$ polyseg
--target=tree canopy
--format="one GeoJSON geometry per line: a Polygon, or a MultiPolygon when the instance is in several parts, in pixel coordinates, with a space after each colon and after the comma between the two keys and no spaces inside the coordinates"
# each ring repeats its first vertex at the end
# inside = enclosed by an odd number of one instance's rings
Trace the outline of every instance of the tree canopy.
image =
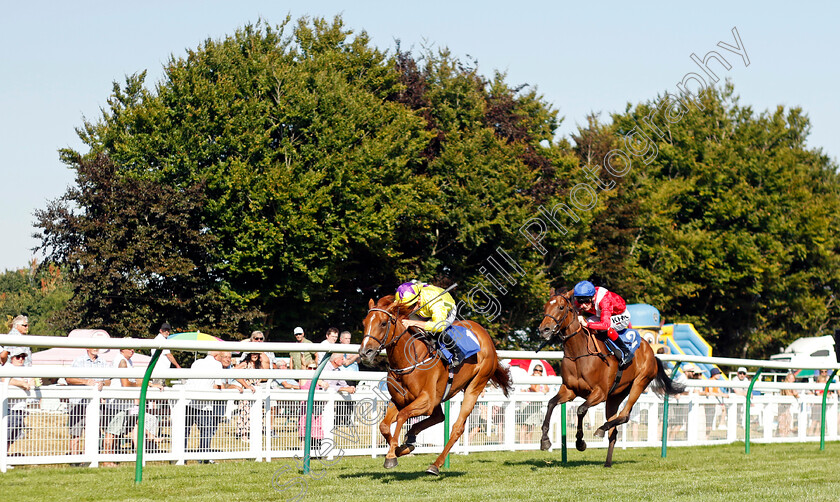
{"type": "Polygon", "coordinates": [[[589,279],[616,290],[629,301],[655,304],[668,321],[691,321],[716,344],[717,354],[762,353],[800,335],[824,333],[837,318],[838,167],[818,150],[807,149],[808,117],[798,108],[759,113],[739,105],[731,85],[712,90],[660,135],[647,131],[656,156],[633,157],[633,169],[621,177],[597,168],[611,149],[628,148],[623,139],[668,96],[631,106],[605,123],[594,116],[569,140],[553,138],[561,119],[533,86],[508,84],[504,74],[481,75],[476,64],[462,61],[446,51],[390,52],[374,47],[365,32],[353,33],[340,20],[303,19],[273,27],[261,21],[169,60],[162,80],[149,89],[144,71],[115,84],[102,116],[77,130],[88,151],[62,150],[63,162],[76,171],[77,185],[37,214],[43,248],[51,262],[67,269],[74,294],[62,316],[67,328],[90,323],[118,334],[150,333],[164,319],[181,329],[195,329],[234,336],[260,327],[285,340],[295,324],[314,332],[333,324],[356,329],[370,298],[390,294],[400,282],[415,278],[445,286],[457,282],[456,297],[465,298],[480,285],[499,302],[498,314],[483,319],[507,346],[527,345],[550,288],[589,279]],[[564,205],[574,210],[575,218],[562,219],[563,231],[547,226],[539,251],[521,229],[533,218],[564,205]],[[580,208],[581,184],[599,185],[592,207],[580,208]],[[503,262],[510,280],[490,265],[503,262]]]}

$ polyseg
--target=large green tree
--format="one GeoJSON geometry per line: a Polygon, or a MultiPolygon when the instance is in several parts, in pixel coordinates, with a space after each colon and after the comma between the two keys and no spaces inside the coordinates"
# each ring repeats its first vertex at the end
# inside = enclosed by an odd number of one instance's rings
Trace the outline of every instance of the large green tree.
{"type": "MultiPolygon", "coordinates": [[[[371,46],[366,33],[354,34],[338,20],[306,19],[272,28],[262,23],[246,26],[223,40],[210,40],[167,64],[164,79],[152,90],[145,88],[145,73],[133,75],[115,89],[101,118],[78,131],[89,152],[64,151],[65,162],[79,173],[79,186],[40,215],[44,247],[58,263],[70,263],[76,290],[72,309],[77,320],[137,330],[141,319],[167,318],[186,326],[244,332],[254,326],[324,328],[330,324],[357,325],[369,297],[390,293],[398,282],[413,277],[442,283],[458,281],[466,291],[479,279],[478,265],[499,245],[514,253],[526,251],[516,237],[516,227],[532,208],[533,181],[551,165],[549,150],[538,146],[556,127],[555,113],[534,93],[508,87],[500,74],[490,82],[446,53],[424,55],[420,64],[404,53],[390,55],[371,46]],[[162,208],[178,214],[178,232],[190,233],[167,247],[165,254],[186,258],[184,270],[165,266],[140,237],[165,232],[166,222],[139,220],[131,227],[118,209],[138,197],[138,210],[146,212],[175,197],[182,206],[162,208]],[[166,290],[175,303],[169,308],[154,301],[127,301],[131,298],[161,297],[166,290]],[[84,186],[89,170],[102,173],[95,186],[84,186]],[[195,304],[210,298],[215,300],[199,310],[195,304]],[[406,97],[417,90],[413,104],[406,97]]],[[[515,323],[517,309],[508,309],[504,323],[515,323]]]]}
{"type": "MultiPolygon", "coordinates": [[[[614,147],[631,150],[623,140],[634,128],[644,130],[649,141],[636,142],[637,153],[648,147],[647,155],[633,156],[633,170],[607,205],[611,215],[605,229],[593,233],[598,258],[616,271],[603,278],[618,291],[625,291],[630,301],[643,301],[658,306],[669,321],[693,321],[721,355],[767,355],[797,337],[831,334],[840,315],[837,294],[840,289],[840,242],[840,185],[836,165],[824,153],[805,144],[811,124],[799,108],[760,113],[739,104],[731,83],[704,93],[697,105],[691,103],[677,122],[668,123],[663,112],[675,98],[666,96],[613,116],[614,147]],[[649,116],[662,132],[661,138],[645,121],[649,116]],[[604,254],[617,247],[623,252],[604,254]]],[[[599,126],[589,127],[586,134],[597,135],[599,126]]]]}

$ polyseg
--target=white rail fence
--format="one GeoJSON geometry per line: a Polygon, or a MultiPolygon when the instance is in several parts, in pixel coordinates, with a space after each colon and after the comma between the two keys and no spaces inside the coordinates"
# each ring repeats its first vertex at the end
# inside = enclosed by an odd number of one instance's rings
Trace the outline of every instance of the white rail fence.
{"type": "MultiPolygon", "coordinates": [[[[302,455],[307,391],[270,388],[271,380],[252,393],[232,390],[200,391],[181,386],[149,390],[146,411],[146,461],[166,461],[177,463],[226,459],[248,459],[263,461],[302,455]]],[[[85,464],[96,467],[105,462],[134,462],[138,388],[113,389],[78,386],[47,386],[27,391],[8,385],[8,377],[0,387],[0,439],[0,473],[15,465],[63,463],[85,464]]],[[[355,394],[316,390],[312,449],[328,458],[338,455],[383,455],[388,452],[377,427],[389,397],[376,387],[384,372],[323,372],[321,380],[341,379],[361,381],[355,394]]],[[[452,452],[465,454],[478,451],[538,449],[546,404],[562,381],[559,377],[530,377],[516,379],[518,390],[507,399],[498,389],[488,388],[471,414],[465,433],[452,452]],[[547,395],[521,391],[531,383],[546,383],[552,387],[547,395]]],[[[752,398],[749,421],[752,442],[804,442],[820,440],[821,396],[808,393],[824,389],[825,384],[805,383],[790,384],[758,381],[754,389],[764,394],[752,398]],[[778,391],[785,388],[799,389],[800,398],[780,395],[778,391]]],[[[745,398],[734,394],[712,397],[690,393],[670,399],[668,422],[668,446],[722,444],[745,440],[745,398]]],[[[629,423],[619,428],[619,447],[661,446],[663,402],[657,395],[645,392],[635,407],[629,423]]],[[[128,378],[142,378],[140,369],[47,368],[41,367],[24,368],[0,366],[0,377],[14,376],[128,378]]],[[[313,371],[225,370],[222,375],[189,370],[167,370],[154,377],[169,378],[225,378],[312,379],[313,371]]],[[[591,447],[606,447],[606,440],[594,437],[594,430],[606,421],[602,404],[589,410],[584,423],[584,438],[591,447]]],[[[444,445],[442,423],[423,432],[418,439],[417,453],[439,452],[444,445]]],[[[790,365],[761,361],[667,356],[668,360],[691,361],[770,368],[786,368],[790,365]]],[[[826,440],[839,440],[837,383],[826,405],[826,440]]],[[[259,344],[260,351],[329,349],[350,353],[359,346],[280,344],[259,344]]],[[[237,342],[178,342],[172,349],[242,350],[245,344],[237,342]]],[[[694,380],[688,382],[689,389],[713,386],[746,388],[749,382],[694,380]]],[[[577,422],[576,411],[581,399],[566,405],[568,435],[573,436],[577,422]]],[[[555,447],[560,448],[560,411],[557,407],[551,421],[550,437],[555,447]]],[[[559,353],[502,352],[503,357],[556,359],[559,353]]],[[[20,337],[30,346],[60,346],[53,337],[20,337]]],[[[86,346],[135,346],[125,340],[86,340],[86,346]]],[[[461,395],[452,398],[452,417],[460,411],[461,395]]],[[[150,339],[139,343],[156,347],[150,339]]]]}
{"type": "MultiPolygon", "coordinates": [[[[263,386],[254,393],[232,391],[200,391],[176,388],[148,391],[146,461],[169,461],[180,465],[190,460],[247,459],[262,461],[302,455],[306,391],[269,389],[263,386]]],[[[0,470],[5,471],[7,465],[66,463],[87,464],[94,467],[106,462],[127,462],[135,460],[131,429],[136,426],[136,389],[114,389],[74,386],[49,386],[30,393],[4,386],[2,393],[2,416],[0,437],[19,436],[0,458],[0,470]],[[17,432],[14,415],[23,416],[23,429],[17,432]]],[[[382,456],[388,451],[377,428],[386,404],[383,394],[363,385],[356,394],[316,391],[313,451],[329,458],[337,454],[382,456]]],[[[553,395],[516,391],[508,399],[497,390],[488,390],[474,409],[464,435],[453,452],[537,449],[547,400],[553,395]]],[[[745,397],[734,395],[719,398],[688,394],[671,400],[669,411],[669,446],[721,444],[744,440],[745,397]]],[[[803,393],[799,399],[773,393],[753,397],[750,424],[753,442],[792,442],[819,441],[821,397],[803,393]]],[[[618,447],[661,446],[663,400],[648,392],[637,402],[630,423],[620,428],[618,447]]],[[[594,430],[605,421],[604,406],[591,408],[585,419],[584,436],[591,447],[606,447],[606,440],[594,437],[594,430]]],[[[444,447],[442,423],[421,433],[417,453],[438,452],[444,447]]],[[[838,440],[838,402],[833,396],[827,403],[827,440],[838,440]]],[[[575,433],[577,406],[583,401],[577,400],[567,405],[567,422],[570,437],[575,433]]],[[[558,406],[552,419],[550,437],[555,446],[560,447],[560,410],[558,406]]],[[[452,399],[452,416],[459,412],[461,398],[452,399]]],[[[797,384],[800,389],[823,387],[811,384],[797,384]]]]}

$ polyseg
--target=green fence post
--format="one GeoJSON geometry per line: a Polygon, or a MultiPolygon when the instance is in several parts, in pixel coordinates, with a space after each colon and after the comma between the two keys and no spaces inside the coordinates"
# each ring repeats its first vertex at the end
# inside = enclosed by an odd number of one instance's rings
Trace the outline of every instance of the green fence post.
{"type": "Polygon", "coordinates": [[[145,422],[146,398],[147,390],[154,367],[162,352],[160,349],[155,349],[147,367],[143,380],[140,393],[138,420],[137,444],[136,449],[135,482],[137,484],[142,483],[143,455],[145,444],[145,422]]]}
{"type": "MultiPolygon", "coordinates": [[[[444,446],[448,443],[450,436],[450,402],[451,401],[447,400],[444,405],[444,446]]],[[[443,466],[445,468],[450,468],[450,456],[451,455],[447,454],[443,466]]],[[[399,434],[399,430],[395,433],[399,434]]]]}
{"type": "Polygon", "coordinates": [[[822,398],[821,421],[820,451],[825,451],[825,440],[826,418],[826,406],[829,387],[837,373],[838,373],[838,369],[835,369],[827,380],[822,398]]]}
{"type": "Polygon", "coordinates": [[[745,414],[745,453],[750,454],[750,416],[751,400],[753,388],[759,377],[762,371],[762,368],[758,368],[749,386],[746,397],[745,414]]]}
{"type": "Polygon", "coordinates": [[[561,404],[561,462],[564,466],[567,462],[567,427],[566,406],[565,402],[561,404]]]}
{"type": "MultiPolygon", "coordinates": [[[[669,395],[665,393],[663,400],[662,435],[661,458],[666,458],[667,454],[667,437],[668,423],[669,401],[669,395]]],[[[672,380],[675,377],[682,362],[678,361],[675,365],[671,375],[672,380]]]]}
{"type": "Polygon", "coordinates": [[[314,404],[314,395],[317,385],[318,380],[324,368],[329,361],[331,356],[331,352],[326,352],[316,370],[310,385],[307,401],[306,416],[305,436],[303,448],[304,452],[303,474],[309,474],[310,470],[310,464],[311,432],[314,404]]]}

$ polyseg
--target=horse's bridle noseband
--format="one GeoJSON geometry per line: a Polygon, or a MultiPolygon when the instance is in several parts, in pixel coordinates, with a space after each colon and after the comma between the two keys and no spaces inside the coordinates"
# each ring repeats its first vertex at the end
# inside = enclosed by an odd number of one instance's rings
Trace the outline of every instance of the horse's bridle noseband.
{"type": "Polygon", "coordinates": [[[375,350],[378,352],[388,347],[396,342],[396,338],[386,345],[384,343],[387,339],[391,330],[391,324],[393,324],[396,330],[396,317],[391,313],[384,309],[375,307],[368,310],[368,314],[375,311],[385,313],[389,319],[386,326],[385,335],[381,340],[369,334],[365,334],[361,343],[364,344],[366,338],[370,338],[378,343],[379,347],[375,350]]]}
{"type": "MultiPolygon", "coordinates": [[[[555,325],[551,329],[551,337],[556,337],[562,328],[562,323],[573,309],[573,307],[569,304],[567,309],[563,316],[559,320],[555,317],[549,314],[544,314],[544,318],[548,318],[554,321],[555,325]]],[[[573,333],[558,337],[561,344],[563,343],[579,332],[581,330],[578,330],[573,333]]]]}

